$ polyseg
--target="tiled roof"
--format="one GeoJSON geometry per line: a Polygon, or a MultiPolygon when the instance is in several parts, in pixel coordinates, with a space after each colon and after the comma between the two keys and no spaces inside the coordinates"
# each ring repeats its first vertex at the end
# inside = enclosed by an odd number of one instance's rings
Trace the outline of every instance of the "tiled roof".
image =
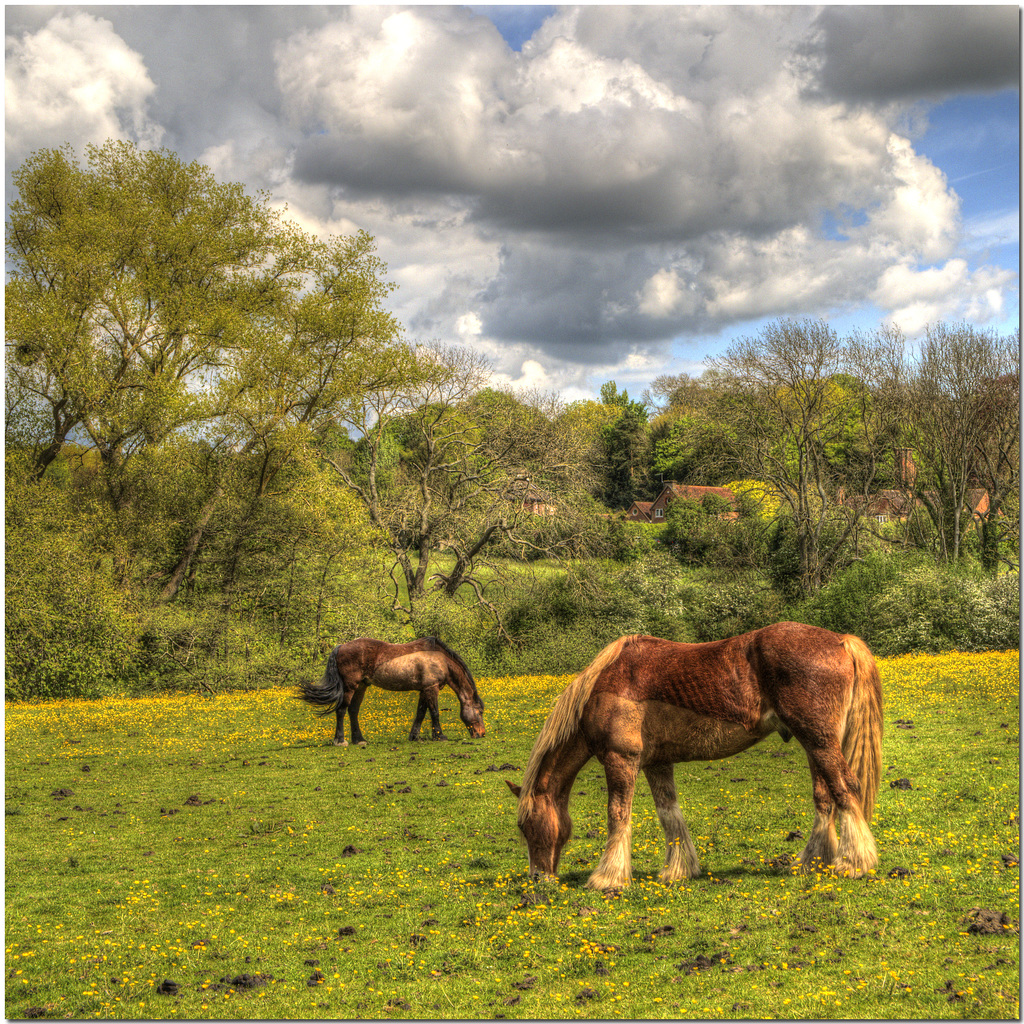
{"type": "Polygon", "coordinates": [[[711,495],[718,497],[732,504],[736,503],[736,496],[732,491],[724,487],[689,485],[672,483],[668,485],[674,497],[686,500],[700,501],[705,497],[711,495]]]}

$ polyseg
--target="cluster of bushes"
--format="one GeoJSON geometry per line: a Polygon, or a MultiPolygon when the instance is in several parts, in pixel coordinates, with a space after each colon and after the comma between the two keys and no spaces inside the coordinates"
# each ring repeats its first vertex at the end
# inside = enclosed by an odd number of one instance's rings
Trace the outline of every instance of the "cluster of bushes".
{"type": "Polygon", "coordinates": [[[873,554],[849,567],[813,598],[796,610],[801,620],[840,632],[850,632],[861,636],[879,657],[921,652],[1004,650],[1018,647],[1020,631],[1020,586],[1019,571],[992,577],[969,565],[940,566],[919,555],[888,556],[873,554]]]}
{"type": "Polygon", "coordinates": [[[41,484],[8,492],[6,523],[6,694],[9,699],[51,699],[181,688],[208,690],[283,685],[317,673],[332,644],[363,634],[395,641],[436,634],[461,652],[478,676],[577,672],[607,643],[624,634],[645,633],[685,642],[712,641],[788,618],[862,636],[877,655],[1015,648],[1019,638],[1019,573],[987,576],[971,561],[945,567],[918,553],[873,551],[849,564],[812,597],[804,599],[786,586],[787,536],[759,540],[739,522],[726,531],[711,510],[685,508],[661,531],[610,521],[602,541],[607,558],[582,558],[562,566],[519,563],[490,595],[491,609],[433,594],[421,602],[411,625],[392,613],[377,554],[367,547],[350,557],[325,558],[316,545],[288,556],[279,569],[255,561],[237,575],[231,603],[220,593],[184,588],[174,603],[161,606],[128,580],[141,574],[123,563],[103,513],[72,502],[67,489],[41,484]]]}
{"type": "Polygon", "coordinates": [[[474,609],[437,604],[417,623],[420,633],[437,633],[457,647],[479,674],[567,673],[579,670],[607,643],[627,633],[645,633],[683,642],[707,642],[756,629],[769,623],[789,619],[861,636],[879,657],[921,652],[1003,650],[1019,646],[1019,573],[988,576],[975,566],[939,566],[919,555],[873,553],[847,568],[811,599],[788,601],[763,573],[727,571],[713,568],[683,569],[664,551],[654,550],[623,564],[595,560],[577,564],[566,572],[542,576],[516,594],[503,610],[503,636],[474,609]]]}

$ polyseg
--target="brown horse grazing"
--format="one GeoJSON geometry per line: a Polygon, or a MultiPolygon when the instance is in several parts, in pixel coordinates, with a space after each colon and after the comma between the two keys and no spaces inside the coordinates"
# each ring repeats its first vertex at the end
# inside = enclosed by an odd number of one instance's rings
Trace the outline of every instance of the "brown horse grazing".
{"type": "Polygon", "coordinates": [[[531,873],[555,874],[562,849],[572,832],[568,803],[573,779],[592,756],[604,765],[608,794],[608,845],[586,885],[599,890],[623,888],[631,879],[631,807],[638,771],[647,775],[668,849],[661,879],[671,882],[700,874],[698,858],[677,801],[673,766],[675,762],[731,757],[777,730],[786,742],[794,735],[806,750],[811,774],[815,815],[811,836],[799,858],[804,869],[828,866],[857,878],[877,864],[877,850],[869,827],[879,783],[882,729],[882,693],[874,656],[859,638],[787,621],[722,641],[697,644],[676,643],[648,636],[625,636],[607,646],[559,696],[532,750],[521,787],[507,783],[518,800],[518,824],[528,848],[531,873]],[[838,843],[834,826],[837,811],[842,830],[838,843]]]}
{"type": "Polygon", "coordinates": [[[460,702],[460,716],[472,737],[484,737],[483,703],[469,669],[458,655],[433,636],[401,644],[393,644],[369,638],[360,638],[338,646],[329,654],[324,675],[319,686],[304,682],[300,684],[299,698],[316,706],[318,715],[336,712],[335,746],[348,746],[344,736],[344,718],[346,711],[350,719],[352,741],[363,748],[366,744],[358,723],[358,711],[367,687],[371,685],[394,691],[419,691],[419,701],[409,740],[417,740],[422,722],[428,709],[431,717],[433,740],[444,740],[437,704],[439,691],[446,683],[454,691],[460,702]]]}

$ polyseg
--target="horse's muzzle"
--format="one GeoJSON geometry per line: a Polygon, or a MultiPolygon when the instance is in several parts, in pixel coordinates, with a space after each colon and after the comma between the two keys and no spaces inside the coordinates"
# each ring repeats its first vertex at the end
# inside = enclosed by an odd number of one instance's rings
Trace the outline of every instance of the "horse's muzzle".
{"type": "Polygon", "coordinates": [[[483,738],[485,735],[485,728],[481,725],[479,726],[473,726],[469,727],[469,731],[472,738],[483,738]]]}

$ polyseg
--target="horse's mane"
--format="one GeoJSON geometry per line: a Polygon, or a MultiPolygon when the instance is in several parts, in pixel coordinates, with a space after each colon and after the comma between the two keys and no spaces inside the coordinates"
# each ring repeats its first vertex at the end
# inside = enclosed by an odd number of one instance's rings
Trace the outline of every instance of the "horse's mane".
{"type": "Polygon", "coordinates": [[[470,685],[475,700],[483,707],[483,702],[477,690],[474,678],[468,667],[462,658],[437,637],[432,636],[423,638],[423,640],[433,643],[443,651],[449,659],[453,661],[464,674],[470,685]]]}
{"type": "Polygon", "coordinates": [[[610,663],[617,659],[626,645],[634,640],[635,636],[624,636],[604,647],[595,658],[560,694],[546,720],[531,752],[524,774],[518,805],[518,818],[521,822],[532,810],[536,783],[544,757],[550,752],[563,746],[577,734],[583,711],[599,675],[610,663]]]}

